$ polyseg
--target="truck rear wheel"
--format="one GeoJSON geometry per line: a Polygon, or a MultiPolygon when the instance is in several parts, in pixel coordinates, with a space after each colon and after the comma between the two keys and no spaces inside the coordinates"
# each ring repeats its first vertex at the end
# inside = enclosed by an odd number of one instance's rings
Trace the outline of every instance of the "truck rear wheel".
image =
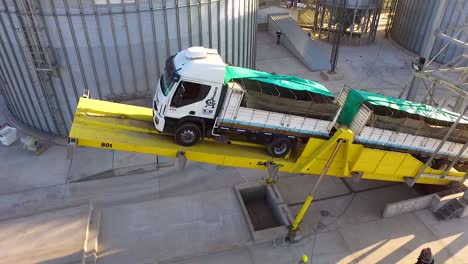
{"type": "Polygon", "coordinates": [[[284,157],[291,151],[292,147],[291,141],[287,138],[276,138],[266,146],[269,154],[274,157],[284,157]]]}
{"type": "Polygon", "coordinates": [[[191,146],[197,143],[200,139],[201,135],[201,131],[198,125],[194,124],[196,123],[186,122],[188,123],[184,123],[178,127],[175,133],[175,140],[179,145],[186,146],[191,146]]]}

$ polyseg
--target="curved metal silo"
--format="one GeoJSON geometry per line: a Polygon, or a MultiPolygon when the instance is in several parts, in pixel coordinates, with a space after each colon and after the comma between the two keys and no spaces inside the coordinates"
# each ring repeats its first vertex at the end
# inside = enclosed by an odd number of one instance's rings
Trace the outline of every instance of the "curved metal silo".
{"type": "Polygon", "coordinates": [[[164,66],[164,60],[170,55],[190,46],[204,46],[218,49],[221,55],[226,62],[245,67],[254,67],[255,57],[256,19],[258,0],[0,0],[0,85],[9,111],[17,118],[31,127],[56,135],[66,135],[71,125],[78,98],[87,87],[94,98],[116,101],[149,97],[154,91],[156,82],[164,66]]]}
{"type": "Polygon", "coordinates": [[[343,43],[348,44],[366,44],[374,41],[382,8],[382,0],[315,0],[310,4],[315,8],[312,30],[315,36],[321,39],[325,39],[331,41],[334,39],[334,34],[342,27],[343,39],[343,43]]]}
{"type": "MultiPolygon", "coordinates": [[[[435,32],[430,32],[430,25],[434,18],[438,5],[442,4],[446,1],[434,0],[392,0],[396,2],[392,23],[389,30],[391,38],[401,46],[420,55],[426,43],[424,42],[429,34],[435,34],[435,32]]],[[[463,30],[467,23],[465,20],[468,15],[468,4],[466,1],[448,0],[442,20],[439,29],[452,37],[459,39],[463,41],[468,41],[468,30],[463,30]]],[[[434,60],[441,63],[448,63],[457,57],[463,54],[464,47],[450,43],[440,37],[436,37],[433,47],[431,57],[441,52],[434,60]],[[448,44],[447,48],[442,48],[448,44]]]]}

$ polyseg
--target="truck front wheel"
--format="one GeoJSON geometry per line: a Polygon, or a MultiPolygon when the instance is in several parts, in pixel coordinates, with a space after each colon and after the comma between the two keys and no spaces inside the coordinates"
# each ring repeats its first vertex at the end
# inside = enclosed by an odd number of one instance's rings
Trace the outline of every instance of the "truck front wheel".
{"type": "Polygon", "coordinates": [[[280,158],[284,157],[291,151],[292,147],[291,141],[287,138],[277,138],[272,141],[273,142],[268,143],[267,148],[269,154],[274,157],[280,157],[280,158]]]}
{"type": "Polygon", "coordinates": [[[194,124],[196,123],[186,122],[188,123],[184,123],[178,127],[175,133],[175,140],[179,145],[186,146],[191,146],[197,143],[200,139],[201,135],[201,131],[198,125],[194,124]]]}

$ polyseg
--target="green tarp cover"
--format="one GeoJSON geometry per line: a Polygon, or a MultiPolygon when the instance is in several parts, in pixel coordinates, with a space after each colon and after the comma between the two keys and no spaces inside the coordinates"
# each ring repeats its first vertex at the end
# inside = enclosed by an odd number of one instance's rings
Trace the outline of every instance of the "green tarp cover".
{"type": "MultiPolygon", "coordinates": [[[[360,91],[351,89],[338,119],[338,123],[349,126],[354,118],[361,105],[365,102],[378,106],[383,106],[398,110],[428,118],[444,121],[455,122],[459,114],[447,110],[442,108],[438,108],[423,104],[408,101],[365,91],[360,91]]],[[[464,117],[459,123],[468,123],[468,118],[464,117]]]]}
{"type": "Polygon", "coordinates": [[[330,93],[326,87],[319,83],[312,81],[293,76],[283,75],[277,75],[259,71],[239,67],[231,66],[226,66],[226,71],[224,83],[226,84],[230,81],[234,79],[249,79],[272,84],[285,88],[302,91],[308,91],[314,93],[321,94],[326,96],[333,97],[333,94],[330,93]]]}

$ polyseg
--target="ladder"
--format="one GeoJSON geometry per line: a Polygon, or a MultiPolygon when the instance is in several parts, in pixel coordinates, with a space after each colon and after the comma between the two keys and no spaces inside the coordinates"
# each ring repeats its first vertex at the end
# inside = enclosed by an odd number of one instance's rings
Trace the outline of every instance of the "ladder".
{"type": "Polygon", "coordinates": [[[41,16],[41,9],[39,1],[33,0],[18,0],[14,2],[18,16],[19,26],[17,33],[25,58],[27,66],[31,73],[32,85],[37,88],[42,92],[39,99],[47,106],[48,114],[52,119],[56,127],[58,135],[67,133],[63,116],[61,115],[59,103],[53,84],[52,77],[55,76],[56,66],[55,57],[51,50],[47,33],[43,19],[41,16]]]}

